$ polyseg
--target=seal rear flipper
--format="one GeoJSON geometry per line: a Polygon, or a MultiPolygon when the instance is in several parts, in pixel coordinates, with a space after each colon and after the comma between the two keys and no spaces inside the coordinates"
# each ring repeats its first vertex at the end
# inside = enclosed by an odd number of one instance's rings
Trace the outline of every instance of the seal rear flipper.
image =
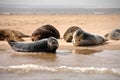
{"type": "Polygon", "coordinates": [[[5,39],[11,47],[13,50],[17,51],[18,50],[18,46],[20,46],[22,45],[18,45],[18,41],[17,43],[16,40],[14,37],[10,36],[11,37],[8,36],[6,37],[5,38],[5,39]],[[16,48],[15,49],[15,47],[16,47],[16,48]]]}
{"type": "Polygon", "coordinates": [[[8,43],[14,51],[21,52],[30,52],[29,48],[28,50],[29,47],[27,46],[30,46],[26,44],[28,43],[20,42],[14,42],[8,41],[8,43]]]}
{"type": "Polygon", "coordinates": [[[14,46],[13,48],[14,45],[14,42],[16,41],[9,41],[7,40],[8,43],[13,50],[14,50],[14,46]]]}

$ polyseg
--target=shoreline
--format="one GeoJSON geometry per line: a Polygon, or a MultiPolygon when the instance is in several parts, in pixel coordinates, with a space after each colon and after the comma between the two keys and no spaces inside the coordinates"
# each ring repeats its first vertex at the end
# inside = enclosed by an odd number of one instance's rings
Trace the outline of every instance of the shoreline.
{"type": "MultiPolygon", "coordinates": [[[[58,40],[59,44],[60,45],[58,49],[60,50],[62,49],[66,50],[85,49],[102,50],[120,50],[120,40],[116,41],[111,40],[107,41],[104,45],[88,46],[78,47],[73,46],[73,44],[72,43],[68,43],[63,40],[63,35],[68,28],[72,26],[78,26],[85,31],[90,33],[97,34],[103,36],[113,30],[113,29],[120,28],[120,15],[0,15],[0,29],[12,29],[17,30],[26,34],[31,35],[34,30],[41,26],[45,24],[50,24],[54,26],[60,33],[61,37],[62,38],[58,40]]],[[[8,49],[10,48],[8,44],[7,45],[5,41],[0,41],[0,46],[5,46],[4,48],[0,47],[0,49],[4,49],[2,48],[8,49]]],[[[28,38],[26,38],[25,41],[32,41],[28,38]]]]}
{"type": "MultiPolygon", "coordinates": [[[[69,50],[67,51],[72,50],[120,50],[120,44],[117,43],[120,43],[120,41],[116,41],[110,40],[104,43],[105,44],[91,46],[74,46],[73,43],[68,43],[66,42],[62,39],[58,39],[59,46],[57,50],[69,50]]],[[[1,47],[0,48],[0,50],[4,50],[6,51],[9,50],[7,51],[11,50],[14,51],[7,42],[8,41],[0,41],[0,46],[3,46],[1,47]]],[[[31,42],[31,41],[28,37],[27,39],[26,37],[25,42],[31,42]]]]}

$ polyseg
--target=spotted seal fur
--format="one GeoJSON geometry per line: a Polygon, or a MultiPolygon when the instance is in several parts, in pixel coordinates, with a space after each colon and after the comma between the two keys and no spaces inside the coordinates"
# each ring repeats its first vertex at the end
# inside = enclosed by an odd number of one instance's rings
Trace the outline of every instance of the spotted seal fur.
{"type": "Polygon", "coordinates": [[[53,37],[49,37],[49,38],[42,39],[37,41],[31,42],[16,42],[12,40],[8,40],[7,38],[8,43],[12,48],[14,50],[18,52],[56,52],[56,48],[57,49],[59,45],[57,39],[53,37]]]}
{"type": "Polygon", "coordinates": [[[120,40],[120,29],[116,29],[112,31],[111,32],[106,34],[105,37],[105,38],[109,40],[109,39],[114,40],[120,40]]]}
{"type": "Polygon", "coordinates": [[[79,29],[75,31],[73,35],[73,45],[78,46],[89,46],[94,45],[103,44],[106,40],[102,37],[101,36],[88,33],[80,29],[79,29]]]}
{"type": "Polygon", "coordinates": [[[7,38],[11,38],[12,40],[19,41],[23,41],[25,40],[21,38],[25,37],[29,37],[29,35],[27,35],[19,31],[10,29],[0,29],[0,40],[5,40],[7,38]]]}
{"type": "Polygon", "coordinates": [[[71,26],[73,27],[68,28],[64,34],[63,37],[66,42],[72,42],[73,37],[73,33],[78,29],[80,29],[80,28],[76,26],[71,26]]]}

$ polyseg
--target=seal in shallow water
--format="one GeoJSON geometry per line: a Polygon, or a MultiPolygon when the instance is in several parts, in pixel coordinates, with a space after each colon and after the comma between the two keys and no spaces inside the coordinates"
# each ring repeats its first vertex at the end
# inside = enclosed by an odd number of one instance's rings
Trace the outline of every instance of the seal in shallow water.
{"type": "Polygon", "coordinates": [[[73,37],[73,33],[78,29],[80,29],[80,28],[76,26],[71,26],[73,27],[68,28],[64,34],[63,37],[66,42],[72,42],[73,37]]]}
{"type": "Polygon", "coordinates": [[[116,40],[120,40],[120,29],[116,29],[114,30],[109,33],[105,35],[106,39],[116,40]]]}
{"type": "Polygon", "coordinates": [[[7,40],[9,44],[12,48],[14,50],[18,52],[56,52],[56,48],[57,49],[59,45],[57,39],[53,37],[49,37],[49,38],[42,39],[37,41],[31,42],[27,43],[29,42],[16,42],[11,40],[7,40]]]}
{"type": "Polygon", "coordinates": [[[19,41],[25,41],[21,38],[25,37],[29,37],[29,35],[26,35],[21,32],[16,30],[6,29],[0,29],[0,40],[5,40],[7,38],[11,38],[12,40],[19,41]]]}
{"type": "Polygon", "coordinates": [[[104,43],[106,40],[102,37],[98,35],[94,35],[86,32],[80,29],[79,29],[75,31],[73,35],[73,45],[78,46],[85,46],[96,45],[104,43]]]}
{"type": "Polygon", "coordinates": [[[40,27],[33,32],[31,36],[32,41],[34,41],[46,38],[50,37],[54,37],[58,39],[60,38],[60,33],[59,32],[54,26],[47,24],[48,25],[44,25],[40,27]]]}

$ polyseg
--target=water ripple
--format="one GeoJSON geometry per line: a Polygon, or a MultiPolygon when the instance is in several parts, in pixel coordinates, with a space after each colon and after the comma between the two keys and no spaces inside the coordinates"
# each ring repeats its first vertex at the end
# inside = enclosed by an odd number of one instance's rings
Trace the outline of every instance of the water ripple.
{"type": "Polygon", "coordinates": [[[86,67],[72,66],[74,67],[70,66],[58,66],[52,67],[39,65],[29,64],[23,64],[21,65],[15,65],[4,67],[6,66],[0,66],[0,72],[11,72],[24,73],[34,71],[43,71],[58,72],[74,72],[83,73],[96,74],[96,73],[99,74],[112,74],[119,75],[120,77],[120,69],[110,68],[106,68],[102,67],[104,68],[90,67],[86,67]]]}

